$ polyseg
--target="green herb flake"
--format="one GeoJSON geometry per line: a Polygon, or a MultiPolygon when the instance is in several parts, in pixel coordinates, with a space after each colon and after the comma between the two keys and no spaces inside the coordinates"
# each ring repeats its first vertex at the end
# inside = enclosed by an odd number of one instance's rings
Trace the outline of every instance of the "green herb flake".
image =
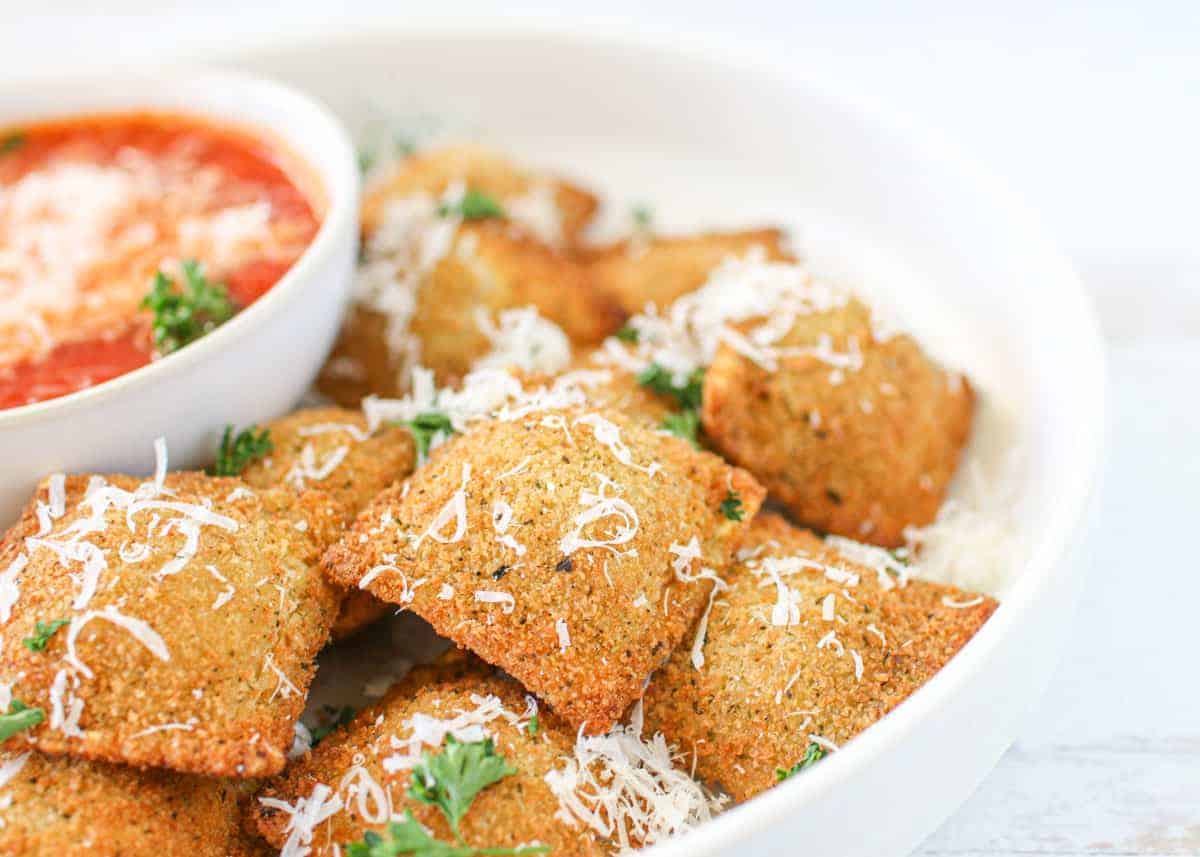
{"type": "Polygon", "coordinates": [[[27,142],[27,138],[24,132],[20,131],[12,131],[0,138],[0,157],[13,153],[24,146],[27,142]]]}
{"type": "Polygon", "coordinates": [[[34,635],[23,639],[24,646],[31,652],[41,652],[45,650],[51,637],[60,629],[71,622],[67,619],[56,619],[48,622],[36,621],[34,635]]]}
{"type": "Polygon", "coordinates": [[[649,206],[645,204],[637,204],[631,210],[631,217],[635,231],[641,233],[648,233],[653,231],[654,221],[654,216],[653,209],[649,206]]]}
{"type": "Polygon", "coordinates": [[[274,448],[268,429],[264,428],[256,433],[257,426],[253,425],[234,434],[232,425],[227,425],[223,432],[214,465],[207,471],[214,476],[239,476],[248,464],[269,454],[274,448]]]}
{"type": "Polygon", "coordinates": [[[630,344],[638,344],[640,335],[638,329],[628,324],[626,324],[617,331],[615,335],[620,341],[630,344]]]}
{"type": "Polygon", "coordinates": [[[539,721],[537,712],[535,711],[532,715],[530,720],[526,727],[527,734],[531,737],[536,737],[539,731],[539,721]]]}
{"type": "Polygon", "coordinates": [[[720,507],[721,512],[727,519],[740,522],[744,519],[745,511],[743,504],[737,492],[730,490],[727,494],[726,498],[721,502],[720,507]]]}
{"type": "Polygon", "coordinates": [[[443,412],[435,411],[420,413],[413,420],[400,423],[409,428],[414,440],[418,457],[418,461],[422,462],[427,459],[434,442],[440,436],[448,436],[455,433],[455,429],[448,415],[443,412]]]}
{"type": "Polygon", "coordinates": [[[694,446],[699,447],[698,437],[699,417],[695,409],[689,409],[681,412],[668,414],[663,420],[660,427],[664,430],[676,436],[689,441],[694,446]]]}
{"type": "Polygon", "coordinates": [[[446,818],[456,837],[461,842],[459,823],[477,794],[485,788],[517,772],[504,758],[496,753],[493,740],[489,738],[474,742],[460,742],[452,735],[448,735],[441,751],[435,755],[426,750],[412,772],[409,796],[418,801],[438,807],[446,818]]]}
{"type": "Polygon", "coordinates": [[[521,857],[549,852],[549,846],[527,846],[519,848],[477,848],[445,842],[433,838],[427,830],[415,820],[410,810],[406,810],[402,821],[389,823],[383,835],[368,830],[361,841],[347,844],[344,851],[346,857],[399,857],[404,854],[416,857],[521,857]]]}
{"type": "Polygon", "coordinates": [[[233,317],[236,308],[223,285],[213,283],[206,278],[200,265],[194,260],[185,260],[182,264],[185,280],[183,290],[177,289],[173,280],[161,271],[157,273],[151,290],[142,301],[141,307],[153,311],[153,333],[155,346],[160,355],[170,354],[202,337],[233,317]]]}
{"type": "Polygon", "coordinates": [[[0,742],[5,741],[19,732],[33,727],[42,722],[46,718],[42,708],[30,708],[19,700],[14,698],[11,702],[7,713],[0,715],[0,742]]]}
{"type": "Polygon", "coordinates": [[[827,755],[828,751],[815,742],[810,742],[802,759],[788,769],[776,768],[777,781],[781,782],[795,775],[817,763],[827,755]]]}
{"type": "Polygon", "coordinates": [[[327,706],[326,713],[330,717],[323,724],[311,730],[311,746],[315,747],[319,742],[338,729],[349,724],[355,716],[355,710],[349,706],[343,706],[339,711],[327,706]]]}
{"type": "Polygon", "coordinates": [[[692,372],[683,384],[676,383],[673,373],[656,363],[652,363],[638,375],[638,382],[654,392],[673,397],[685,409],[697,409],[701,406],[704,372],[702,368],[692,372]]]}
{"type": "Polygon", "coordinates": [[[467,221],[506,217],[504,210],[496,199],[485,193],[472,189],[468,189],[457,203],[451,204],[442,204],[438,210],[439,215],[444,217],[456,215],[467,221]]]}

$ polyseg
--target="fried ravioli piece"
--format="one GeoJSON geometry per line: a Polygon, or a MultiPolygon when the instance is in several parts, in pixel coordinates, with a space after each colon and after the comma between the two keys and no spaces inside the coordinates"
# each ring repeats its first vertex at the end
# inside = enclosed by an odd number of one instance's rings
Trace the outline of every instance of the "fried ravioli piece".
{"type": "Polygon", "coordinates": [[[337,731],[263,789],[247,810],[246,826],[280,849],[288,839],[290,815],[279,802],[295,807],[300,799],[310,799],[320,784],[332,787],[345,806],[315,827],[310,841],[314,857],[333,855],[336,847],[361,840],[368,830],[383,834],[388,816],[400,818],[407,810],[438,839],[449,843],[455,839],[441,811],[408,796],[413,767],[423,751],[436,753],[443,743],[442,732],[454,725],[462,740],[481,740],[484,735],[492,737],[498,754],[517,771],[480,791],[459,823],[463,839],[469,847],[514,848],[537,842],[548,846],[556,857],[587,857],[611,853],[611,848],[585,827],[569,825],[558,818],[559,802],[543,778],[572,752],[574,733],[552,713],[542,711],[534,722],[529,698],[516,682],[496,676],[473,658],[435,667],[420,667],[391,689],[381,702],[361,712],[347,728],[337,731]],[[419,733],[413,725],[422,720],[419,733]]]}
{"type": "Polygon", "coordinates": [[[409,607],[443,634],[514,676],[574,726],[594,735],[606,731],[639,695],[646,677],[667,657],[706,602],[710,585],[702,568],[723,569],[746,524],[723,515],[720,504],[734,491],[741,498],[749,521],[764,493],[749,475],[682,441],[610,411],[566,411],[530,412],[513,421],[486,421],[442,445],[405,486],[383,492],[324,558],[326,571],[343,586],[362,586],[384,600],[409,607]]]}
{"type": "Polygon", "coordinates": [[[524,169],[504,157],[481,146],[468,144],[443,148],[415,155],[406,159],[383,181],[368,190],[362,206],[363,229],[369,233],[380,224],[387,201],[421,192],[440,197],[455,181],[494,198],[516,219],[529,225],[541,239],[552,246],[563,242],[574,243],[595,214],[599,204],[595,195],[578,185],[550,176],[537,174],[524,169]]]}
{"type": "MultiPolygon", "coordinates": [[[[313,408],[299,411],[267,424],[274,449],[268,456],[253,463],[242,473],[242,479],[255,488],[289,487],[295,490],[315,489],[326,492],[343,507],[347,523],[381,490],[411,474],[415,464],[415,447],[410,431],[401,427],[382,427],[372,434],[361,412],[339,408],[313,408]]],[[[360,590],[353,590],[344,598],[332,631],[333,640],[340,640],[353,634],[385,615],[390,607],[360,590]]]]}
{"type": "Polygon", "coordinates": [[[158,771],[148,771],[77,759],[45,756],[30,750],[4,750],[0,752],[0,800],[5,804],[0,813],[0,855],[23,855],[27,857],[58,857],[80,854],[120,857],[224,857],[236,853],[241,840],[239,799],[245,784],[237,781],[158,771]]]}
{"type": "Polygon", "coordinates": [[[970,431],[975,397],[963,376],[945,370],[929,358],[909,335],[878,330],[867,307],[853,298],[838,309],[800,316],[776,347],[800,349],[806,353],[782,357],[772,372],[723,343],[704,377],[702,427],[717,451],[754,474],[804,526],[889,547],[902,545],[904,527],[928,525],[937,513],[970,431]]]}
{"type": "Polygon", "coordinates": [[[599,287],[616,297],[624,311],[631,315],[643,312],[649,303],[663,310],[681,296],[702,286],[714,269],[729,256],[743,256],[757,249],[767,260],[790,261],[794,258],[786,248],[786,235],[774,227],[744,231],[703,233],[691,236],[635,238],[584,251],[582,257],[599,287]]]}
{"type": "Polygon", "coordinates": [[[341,404],[354,408],[367,393],[396,398],[407,390],[406,368],[416,362],[433,370],[439,385],[454,383],[496,346],[483,325],[496,325],[503,311],[531,307],[562,330],[573,344],[594,346],[619,327],[624,317],[616,303],[594,285],[585,269],[559,252],[495,219],[463,223],[455,232],[446,251],[427,274],[417,277],[394,276],[385,270],[372,296],[355,305],[318,383],[319,389],[341,404]],[[403,310],[384,311],[397,302],[403,310]]]}
{"type": "Polygon", "coordinates": [[[190,473],[160,474],[156,478],[56,476],[45,481],[0,550],[0,569],[6,569],[3,634],[0,638],[0,678],[16,700],[45,712],[43,722],[9,739],[8,748],[31,746],[46,753],[221,776],[256,778],[282,769],[313,672],[313,659],[326,640],[342,594],[320,574],[317,558],[343,525],[339,507],[323,492],[250,491],[241,480],[190,473]],[[61,620],[70,623],[46,635],[38,625],[61,620]],[[42,636],[42,648],[27,643],[42,636]]]}
{"type": "Polygon", "coordinates": [[[882,549],[851,543],[839,552],[809,532],[792,527],[775,514],[762,514],[754,521],[739,561],[725,574],[729,589],[720,595],[708,620],[701,668],[695,667],[690,651],[681,647],[654,677],[644,697],[646,728],[661,731],[686,754],[696,753],[696,776],[711,784],[718,784],[738,801],[748,799],[777,783],[779,770],[787,770],[804,758],[813,734],[840,746],[892,710],[939,670],[970,639],[998,606],[992,598],[916,579],[899,586],[888,571],[850,561],[848,554],[891,559],[882,549]]]}

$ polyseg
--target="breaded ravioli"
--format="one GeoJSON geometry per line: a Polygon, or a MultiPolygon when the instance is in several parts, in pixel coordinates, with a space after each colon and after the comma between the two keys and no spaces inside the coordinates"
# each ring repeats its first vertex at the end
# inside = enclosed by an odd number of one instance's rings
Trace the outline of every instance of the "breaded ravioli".
{"type": "Polygon", "coordinates": [[[494,198],[517,220],[547,244],[574,243],[593,217],[598,207],[596,196],[580,186],[561,179],[527,170],[499,154],[480,146],[467,144],[443,148],[417,154],[402,161],[381,181],[368,188],[362,207],[363,230],[369,232],[380,224],[389,201],[419,193],[441,196],[455,182],[494,198]]]}
{"type": "Polygon", "coordinates": [[[742,256],[756,250],[769,260],[787,261],[793,258],[786,248],[786,237],[780,229],[766,228],[746,231],[704,233],[690,236],[664,237],[655,236],[625,240],[603,247],[588,249],[581,255],[598,286],[615,297],[625,312],[632,315],[644,311],[648,304],[663,310],[681,296],[701,287],[714,269],[729,256],[742,256]]]}
{"type": "Polygon", "coordinates": [[[937,513],[970,431],[974,404],[972,389],[961,375],[943,369],[908,335],[880,329],[863,303],[852,299],[837,308],[795,317],[788,333],[772,345],[780,355],[777,366],[767,367],[726,342],[720,346],[704,378],[702,424],[715,449],[749,471],[805,526],[889,547],[903,545],[905,527],[929,524],[937,513]]]}
{"type": "Polygon", "coordinates": [[[479,792],[459,822],[464,844],[479,848],[515,848],[536,844],[547,845],[555,857],[586,857],[611,853],[612,849],[588,828],[560,820],[560,803],[543,778],[573,752],[574,732],[550,712],[541,712],[515,681],[494,676],[473,659],[436,667],[420,667],[392,688],[381,702],[361,712],[349,726],[330,735],[282,775],[268,782],[247,810],[246,827],[280,849],[290,840],[311,848],[313,857],[344,854],[347,843],[361,841],[368,830],[386,836],[387,819],[402,819],[407,810],[436,838],[447,844],[455,838],[440,810],[409,796],[414,767],[425,753],[436,754],[445,749],[446,735],[467,743],[492,738],[495,751],[514,772],[479,792]],[[298,825],[296,807],[324,794],[323,808],[338,807],[313,827],[298,825]]]}
{"type": "Polygon", "coordinates": [[[15,702],[42,711],[43,719],[8,740],[9,750],[31,746],[46,753],[223,776],[255,778],[280,771],[293,739],[293,726],[302,711],[316,653],[326,641],[342,593],[321,574],[317,559],[344,522],[338,505],[323,492],[251,491],[241,480],[162,471],[145,481],[125,476],[53,476],[46,480],[0,550],[4,597],[0,601],[0,680],[15,702]]]}
{"type": "Polygon", "coordinates": [[[594,345],[619,327],[624,317],[614,300],[595,286],[584,268],[557,251],[500,220],[490,219],[453,224],[415,225],[397,214],[400,223],[384,222],[383,231],[367,241],[367,261],[360,273],[360,298],[351,311],[343,331],[319,381],[320,390],[342,404],[355,407],[367,393],[394,397],[406,391],[408,368],[418,363],[433,370],[440,385],[454,382],[466,374],[477,361],[499,346],[495,338],[505,311],[529,307],[560,328],[571,344],[594,345]],[[418,241],[432,229],[446,230],[426,240],[431,249],[407,255],[408,241],[418,241]],[[394,249],[397,242],[407,250],[394,249]]]}
{"type": "MultiPolygon", "coordinates": [[[[267,424],[274,450],[269,455],[250,464],[242,473],[242,479],[255,488],[287,487],[296,490],[316,489],[326,492],[343,507],[348,522],[380,491],[410,474],[415,464],[415,446],[408,428],[384,426],[371,433],[361,411],[338,408],[312,408],[298,411],[267,424]]],[[[354,590],[344,600],[332,630],[334,640],[349,636],[388,613],[388,606],[362,591],[354,590]]]]}
{"type": "Polygon", "coordinates": [[[668,657],[706,602],[713,570],[722,570],[764,492],[749,475],[682,441],[608,410],[528,410],[482,423],[442,445],[405,485],[381,493],[323,560],[327,571],[340,585],[364,587],[383,600],[409,607],[442,634],[513,675],[574,726],[593,734],[606,731],[639,695],[646,677],[668,657]],[[730,495],[740,499],[743,513],[730,518],[721,508],[730,495]]]}
{"type": "Polygon", "coordinates": [[[884,550],[842,540],[831,546],[809,532],[794,528],[774,514],[758,516],[707,621],[701,662],[685,648],[678,649],[650,683],[644,699],[646,729],[660,730],[686,754],[695,753],[697,776],[743,801],[765,790],[805,758],[846,742],[890,711],[936,673],[970,639],[998,606],[992,598],[892,574],[902,566],[884,550]]]}
{"type": "Polygon", "coordinates": [[[85,854],[100,857],[226,857],[253,853],[240,850],[245,837],[239,827],[242,809],[238,803],[245,785],[238,781],[132,768],[71,758],[45,756],[31,750],[0,750],[0,855],[11,857],[66,857],[85,854]]]}

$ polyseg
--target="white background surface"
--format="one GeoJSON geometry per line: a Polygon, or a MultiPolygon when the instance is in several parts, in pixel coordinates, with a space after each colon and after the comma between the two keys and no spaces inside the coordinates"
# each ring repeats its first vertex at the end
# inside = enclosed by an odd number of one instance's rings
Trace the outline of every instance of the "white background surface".
{"type": "MultiPolygon", "coordinates": [[[[1196,605],[1200,603],[1200,573],[1192,543],[1200,520],[1200,250],[1200,1],[1046,3],[1018,0],[988,5],[951,0],[899,3],[865,0],[832,4],[698,1],[649,4],[626,0],[589,4],[562,1],[504,5],[505,14],[636,24],[655,31],[727,36],[885,97],[955,136],[1035,203],[1073,257],[1096,298],[1110,346],[1109,456],[1090,549],[1088,585],[1056,680],[1019,741],[973,798],[922,847],[921,855],[1200,855],[1200,668],[1197,664],[1196,605]]],[[[72,63],[116,63],[198,56],[277,35],[313,32],[372,14],[398,20],[461,20],[502,11],[494,4],[445,0],[433,8],[400,2],[321,3],[304,0],[279,5],[213,0],[200,5],[129,0],[106,3],[104,15],[80,0],[40,2],[0,0],[0,73],[7,78],[72,63]]]]}

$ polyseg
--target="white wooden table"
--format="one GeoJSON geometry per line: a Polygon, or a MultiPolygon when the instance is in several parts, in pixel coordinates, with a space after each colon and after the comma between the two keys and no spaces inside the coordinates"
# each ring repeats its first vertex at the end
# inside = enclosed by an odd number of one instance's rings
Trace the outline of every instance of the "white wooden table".
{"type": "MultiPolygon", "coordinates": [[[[1056,680],[1015,746],[969,801],[917,852],[924,857],[1016,857],[1020,855],[1200,855],[1200,564],[1194,544],[1200,532],[1200,197],[1200,49],[1200,4],[1194,0],[1049,4],[1039,0],[974,5],[953,0],[809,2],[790,0],[662,0],[651,5],[638,0],[524,0],[504,7],[506,13],[601,18],[672,32],[705,33],[759,43],[765,51],[879,94],[945,128],[1029,196],[1076,258],[1098,301],[1110,344],[1109,456],[1093,534],[1088,584],[1056,680]]],[[[365,16],[410,20],[498,13],[491,0],[446,0],[433,6],[382,0],[292,0],[285,14],[267,0],[209,0],[202,4],[115,0],[100,13],[88,0],[43,0],[34,12],[28,4],[15,4],[0,30],[0,73],[84,63],[195,57],[289,33],[316,33],[365,16]]]]}

